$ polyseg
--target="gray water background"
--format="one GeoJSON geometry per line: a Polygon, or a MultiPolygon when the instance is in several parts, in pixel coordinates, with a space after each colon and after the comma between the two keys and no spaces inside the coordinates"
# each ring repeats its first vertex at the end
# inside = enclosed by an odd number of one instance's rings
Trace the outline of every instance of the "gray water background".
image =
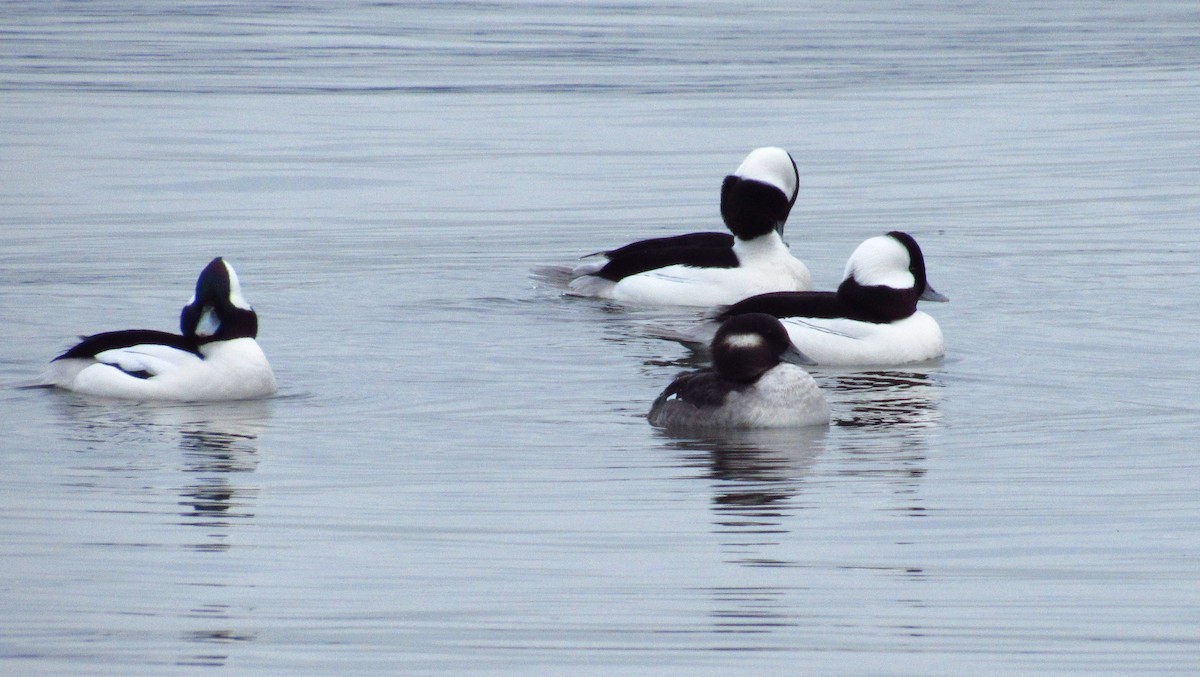
{"type": "Polygon", "coordinates": [[[237,674],[857,674],[1186,674],[1200,669],[1200,484],[1196,297],[1200,294],[1200,9],[1192,1],[1075,3],[725,2],[266,3],[6,2],[0,17],[0,332],[0,673],[159,675],[225,668],[237,674]],[[644,336],[647,324],[689,320],[691,311],[622,308],[533,288],[527,269],[644,237],[718,228],[719,181],[760,144],[789,148],[801,169],[801,192],[786,234],[822,289],[836,286],[847,254],[864,238],[898,228],[924,245],[932,283],[953,302],[929,306],[948,338],[942,365],[866,373],[814,371],[832,401],[830,429],[672,439],[645,424],[649,402],[690,360],[680,347],[644,336]],[[216,254],[233,262],[260,317],[260,340],[282,384],[279,397],[258,403],[171,406],[117,403],[22,387],[79,333],[137,327],[173,330],[200,268],[216,254]]]}

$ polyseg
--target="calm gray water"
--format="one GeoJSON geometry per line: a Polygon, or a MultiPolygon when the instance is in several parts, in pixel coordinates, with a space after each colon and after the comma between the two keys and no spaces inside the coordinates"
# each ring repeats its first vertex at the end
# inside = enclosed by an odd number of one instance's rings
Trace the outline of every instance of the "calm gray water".
{"type": "Polygon", "coordinates": [[[773,3],[181,3],[145,2],[6,2],[0,20],[0,459],[0,673],[159,675],[224,668],[238,674],[846,674],[1186,674],[1200,670],[1200,409],[1196,399],[1200,223],[1200,11],[1193,2],[773,3]],[[647,324],[688,320],[690,311],[624,309],[533,288],[528,268],[649,236],[716,228],[719,181],[756,145],[786,146],[799,163],[803,187],[787,235],[823,289],[835,286],[849,252],[864,238],[897,228],[914,233],[925,249],[932,283],[954,300],[931,308],[947,335],[948,357],[936,367],[862,373],[814,372],[829,393],[836,423],[828,429],[671,439],[644,422],[650,401],[689,360],[680,347],[645,337],[647,324]],[[172,329],[202,265],[221,254],[236,265],[282,388],[272,401],[209,406],[125,405],[21,387],[78,333],[132,327],[172,329]]]}

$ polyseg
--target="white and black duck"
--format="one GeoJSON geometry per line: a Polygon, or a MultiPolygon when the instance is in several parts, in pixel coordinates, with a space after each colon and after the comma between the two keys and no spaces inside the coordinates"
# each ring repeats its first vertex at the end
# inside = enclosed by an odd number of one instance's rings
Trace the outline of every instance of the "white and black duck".
{"type": "Polygon", "coordinates": [[[711,319],[679,335],[666,337],[701,346],[723,321],[743,313],[765,313],[780,319],[794,344],[820,366],[843,367],[894,366],[924,362],[941,358],[945,351],[943,334],[936,320],[917,308],[918,301],[944,302],[948,299],[929,284],[923,253],[914,238],[904,232],[895,231],[863,241],[849,257],[842,282],[836,291],[786,292],[756,295],[720,309],[711,319]]]}
{"type": "Polygon", "coordinates": [[[564,290],[567,294],[616,300],[627,304],[702,306],[727,304],[754,294],[782,290],[796,291],[811,289],[811,275],[806,265],[792,255],[781,235],[798,193],[798,171],[792,157],[782,148],[766,147],[751,151],[735,172],[724,179],[721,190],[721,215],[730,233],[704,232],[644,240],[589,256],[576,266],[543,266],[533,269],[534,279],[564,290]]]}
{"type": "Polygon", "coordinates": [[[265,355],[256,341],[258,324],[257,315],[242,295],[238,279],[232,266],[218,256],[207,265],[198,278],[194,295],[181,312],[181,334],[142,329],[105,332],[84,337],[82,341],[54,359],[41,383],[95,396],[142,400],[197,401],[237,400],[267,396],[277,392],[276,379],[265,355]]]}

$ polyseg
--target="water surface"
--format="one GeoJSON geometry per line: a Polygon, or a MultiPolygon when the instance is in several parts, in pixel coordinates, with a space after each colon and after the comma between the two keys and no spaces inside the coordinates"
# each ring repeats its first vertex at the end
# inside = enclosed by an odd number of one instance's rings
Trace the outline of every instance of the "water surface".
{"type": "Polygon", "coordinates": [[[1200,200],[1200,13],[1188,2],[1044,4],[767,3],[748,8],[706,3],[166,3],[8,3],[0,28],[0,325],[0,415],[3,419],[0,660],[4,673],[159,674],[219,667],[253,673],[560,674],[1186,674],[1200,665],[1195,334],[1200,200]],[[628,308],[558,296],[530,284],[527,269],[648,236],[719,228],[718,185],[752,147],[788,147],[801,169],[801,194],[786,233],[822,288],[836,286],[847,255],[866,237],[900,228],[922,242],[934,286],[954,300],[931,308],[948,338],[943,364],[870,372],[816,371],[836,419],[828,429],[671,438],[645,424],[650,401],[690,359],[680,347],[647,337],[647,325],[688,320],[692,311],[628,308]],[[271,401],[210,406],[122,404],[21,387],[78,333],[130,327],[172,329],[202,265],[218,254],[236,265],[282,389],[271,401]]]}

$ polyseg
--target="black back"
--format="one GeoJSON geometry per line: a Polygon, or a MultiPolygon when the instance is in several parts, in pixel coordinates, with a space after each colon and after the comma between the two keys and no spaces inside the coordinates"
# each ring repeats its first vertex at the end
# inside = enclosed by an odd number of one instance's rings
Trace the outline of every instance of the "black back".
{"type": "Polygon", "coordinates": [[[722,377],[715,369],[707,368],[692,372],[681,374],[659,395],[651,409],[657,409],[673,396],[697,408],[721,406],[730,392],[743,390],[751,384],[731,381],[722,377]]]}
{"type": "Polygon", "coordinates": [[[763,313],[778,318],[798,316],[827,318],[844,316],[847,309],[839,299],[837,292],[772,292],[752,296],[724,308],[717,317],[722,321],[743,313],[763,313]]]}
{"type": "Polygon", "coordinates": [[[698,232],[674,236],[654,238],[638,241],[604,253],[610,258],[633,255],[647,250],[682,247],[733,247],[734,239],[731,233],[717,232],[698,232]]]}
{"type": "Polygon", "coordinates": [[[98,354],[109,350],[127,348],[138,345],[149,344],[163,345],[199,355],[197,342],[183,336],[161,331],[140,329],[142,330],[125,330],[99,333],[81,338],[81,342],[58,356],[53,360],[81,358],[93,358],[98,354]]]}
{"type": "Polygon", "coordinates": [[[669,237],[657,238],[639,241],[604,253],[610,260],[596,275],[615,282],[636,274],[672,265],[715,268],[735,268],[740,263],[733,251],[734,237],[728,233],[702,232],[669,237]]]}
{"type": "Polygon", "coordinates": [[[768,314],[778,318],[797,317],[826,318],[841,318],[879,324],[888,323],[910,316],[916,311],[918,294],[912,289],[896,289],[884,286],[864,286],[851,279],[846,279],[839,287],[838,292],[775,292],[753,296],[726,307],[717,317],[722,320],[744,313],[755,312],[768,314]]]}

